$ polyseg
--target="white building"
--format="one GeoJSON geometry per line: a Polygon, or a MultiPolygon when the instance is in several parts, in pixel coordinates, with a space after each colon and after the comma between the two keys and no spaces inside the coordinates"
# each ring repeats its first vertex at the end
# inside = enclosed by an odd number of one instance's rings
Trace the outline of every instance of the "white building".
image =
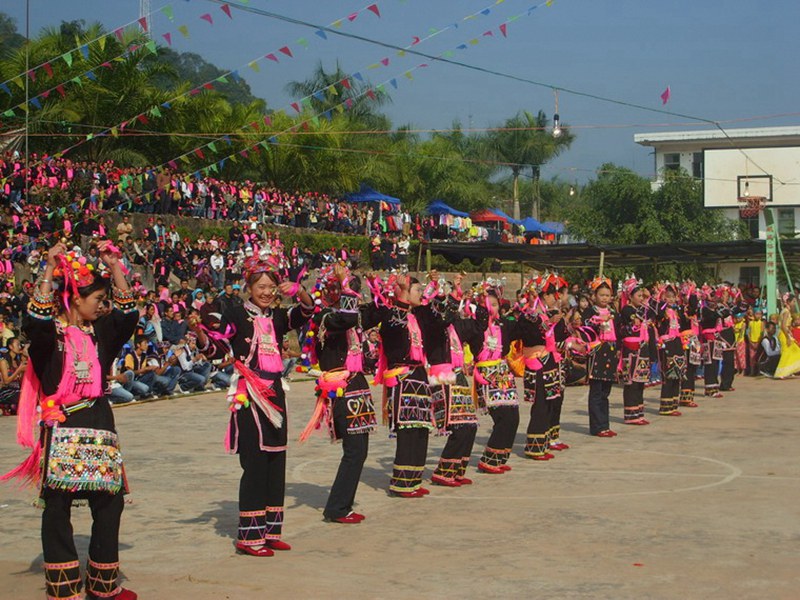
{"type": "MultiPolygon", "coordinates": [[[[740,220],[738,197],[761,196],[766,197],[766,206],[772,208],[779,235],[793,237],[800,229],[800,126],[738,129],[643,133],[634,135],[635,143],[654,148],[655,177],[652,185],[656,188],[662,184],[665,172],[683,170],[694,177],[703,180],[705,208],[722,210],[728,218],[740,220]]],[[[721,278],[738,283],[764,284],[764,263],[723,265],[719,274],[721,278]]],[[[742,219],[747,225],[753,238],[764,238],[766,234],[765,218],[762,212],[757,218],[742,219]]]]}

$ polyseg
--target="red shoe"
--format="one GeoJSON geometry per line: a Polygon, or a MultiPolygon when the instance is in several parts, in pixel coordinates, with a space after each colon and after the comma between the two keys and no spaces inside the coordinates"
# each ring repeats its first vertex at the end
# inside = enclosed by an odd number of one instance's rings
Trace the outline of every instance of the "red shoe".
{"type": "Polygon", "coordinates": [[[571,447],[567,444],[562,442],[557,442],[559,443],[551,444],[549,447],[550,450],[559,451],[561,451],[569,449],[571,447]]]}
{"type": "Polygon", "coordinates": [[[681,416],[682,414],[681,412],[677,410],[673,410],[673,411],[666,413],[659,413],[659,415],[664,416],[681,416]]]}
{"type": "Polygon", "coordinates": [[[595,435],[598,437],[602,437],[605,438],[616,437],[617,435],[614,431],[610,430],[604,430],[595,435]]]}
{"type": "Polygon", "coordinates": [[[426,495],[430,494],[430,491],[427,489],[423,487],[421,487],[417,489],[422,495],[426,495]]]}
{"type": "Polygon", "coordinates": [[[235,547],[237,552],[243,554],[260,557],[269,557],[274,555],[273,551],[265,545],[266,546],[257,547],[249,546],[236,542],[235,547]]]}
{"type": "Polygon", "coordinates": [[[447,487],[460,487],[461,483],[457,480],[450,480],[434,474],[431,478],[431,483],[437,485],[447,487]]]}
{"type": "Polygon", "coordinates": [[[496,474],[503,474],[507,470],[500,467],[494,467],[484,463],[480,462],[479,461],[477,469],[485,473],[496,474]]]}
{"type": "Polygon", "coordinates": [[[723,394],[721,392],[717,391],[718,392],[710,393],[705,393],[706,398],[707,397],[714,398],[722,398],[723,396],[723,394]]]}
{"type": "Polygon", "coordinates": [[[512,467],[506,464],[504,464],[499,467],[502,471],[511,471],[512,469],[512,467]]]}
{"type": "Polygon", "coordinates": [[[641,426],[650,424],[648,423],[650,422],[643,418],[641,418],[631,421],[624,421],[624,424],[627,425],[641,426]]]}
{"type": "Polygon", "coordinates": [[[344,524],[356,524],[361,523],[362,519],[358,518],[353,512],[348,515],[343,517],[331,519],[325,519],[329,522],[334,522],[344,524]]]}
{"type": "MultiPolygon", "coordinates": [[[[138,595],[134,592],[125,588],[121,588],[119,592],[115,595],[110,597],[104,598],[103,600],[138,600],[138,595]]],[[[101,597],[95,595],[89,592],[87,592],[86,596],[87,600],[101,600],[101,597]]]]}
{"type": "Polygon", "coordinates": [[[291,550],[291,545],[283,541],[279,540],[267,540],[266,544],[270,549],[280,551],[287,551],[291,550]]]}
{"type": "Polygon", "coordinates": [[[352,516],[359,519],[361,521],[365,520],[366,518],[366,516],[362,514],[354,512],[351,512],[349,516],[352,516]]]}
{"type": "Polygon", "coordinates": [[[538,461],[547,461],[552,459],[556,457],[553,454],[549,453],[544,453],[546,454],[532,456],[528,457],[533,460],[538,461]]]}
{"type": "Polygon", "coordinates": [[[416,490],[408,492],[400,492],[394,491],[392,492],[395,496],[403,498],[419,498],[425,496],[426,494],[422,492],[421,488],[416,490]]]}
{"type": "Polygon", "coordinates": [[[460,485],[470,485],[474,482],[470,479],[465,477],[461,477],[456,480],[460,485]]]}
{"type": "Polygon", "coordinates": [[[679,403],[681,404],[679,405],[685,407],[690,407],[694,408],[699,406],[696,402],[692,401],[687,401],[679,403]]]}

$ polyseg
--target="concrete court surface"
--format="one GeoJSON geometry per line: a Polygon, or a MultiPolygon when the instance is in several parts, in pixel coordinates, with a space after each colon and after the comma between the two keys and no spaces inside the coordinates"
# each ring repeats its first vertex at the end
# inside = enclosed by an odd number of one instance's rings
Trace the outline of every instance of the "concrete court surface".
{"type": "MultiPolygon", "coordinates": [[[[395,447],[383,429],[374,436],[356,502],[369,519],[358,526],[323,523],[321,511],[341,453],[320,434],[302,446],[295,441],[312,408],[312,382],[293,383],[289,394],[291,430],[284,537],[295,549],[265,559],[235,555],[232,543],[237,520],[238,460],[222,452],[223,431],[228,412],[221,393],[120,407],[115,411],[133,493],[122,522],[121,558],[126,584],[144,599],[367,598],[800,598],[800,403],[800,380],[776,381],[736,378],[737,391],[721,399],[699,399],[701,408],[685,409],[682,418],[657,416],[658,387],[646,391],[649,427],[622,426],[621,388],[614,387],[611,410],[618,437],[604,440],[587,436],[586,388],[567,389],[563,439],[573,446],[549,462],[532,462],[521,455],[528,408],[525,404],[509,474],[479,475],[474,466],[492,424],[483,416],[470,473],[475,485],[454,489],[431,486],[431,495],[417,500],[388,497],[386,490],[395,447]]],[[[0,486],[0,599],[44,598],[38,510],[28,505],[34,493],[0,486]]],[[[14,418],[0,418],[0,471],[4,472],[24,456],[14,444],[14,418]]],[[[77,542],[84,561],[89,531],[88,508],[75,508],[73,514],[77,542]]],[[[430,437],[428,478],[445,439],[430,437]]]]}

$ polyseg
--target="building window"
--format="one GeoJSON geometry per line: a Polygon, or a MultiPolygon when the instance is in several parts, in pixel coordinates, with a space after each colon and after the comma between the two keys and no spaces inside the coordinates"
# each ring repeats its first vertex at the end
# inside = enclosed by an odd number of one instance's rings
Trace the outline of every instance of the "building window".
{"type": "Polygon", "coordinates": [[[740,217],[741,222],[745,224],[746,229],[749,233],[750,239],[759,239],[759,215],[757,215],[753,217],[740,217]]]}
{"type": "Polygon", "coordinates": [[[778,214],[778,234],[782,236],[795,236],[795,212],[794,208],[779,208],[777,212],[778,214]]]}
{"type": "Polygon", "coordinates": [[[760,287],[760,267],[756,266],[748,266],[744,267],[740,267],[739,285],[760,287]]]}
{"type": "Polygon", "coordinates": [[[704,168],[703,155],[702,151],[693,153],[692,166],[692,174],[693,178],[698,179],[703,179],[704,175],[704,168]]]}
{"type": "Polygon", "coordinates": [[[664,155],[664,167],[665,171],[680,171],[680,153],[669,153],[664,155]]]}

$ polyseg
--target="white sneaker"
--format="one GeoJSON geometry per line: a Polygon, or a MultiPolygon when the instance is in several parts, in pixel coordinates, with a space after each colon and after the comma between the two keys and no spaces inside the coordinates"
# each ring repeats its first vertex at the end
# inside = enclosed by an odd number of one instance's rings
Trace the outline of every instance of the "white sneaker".
{"type": "Polygon", "coordinates": [[[288,380],[285,378],[281,378],[281,382],[282,386],[284,392],[288,392],[292,390],[291,389],[288,380]]]}

